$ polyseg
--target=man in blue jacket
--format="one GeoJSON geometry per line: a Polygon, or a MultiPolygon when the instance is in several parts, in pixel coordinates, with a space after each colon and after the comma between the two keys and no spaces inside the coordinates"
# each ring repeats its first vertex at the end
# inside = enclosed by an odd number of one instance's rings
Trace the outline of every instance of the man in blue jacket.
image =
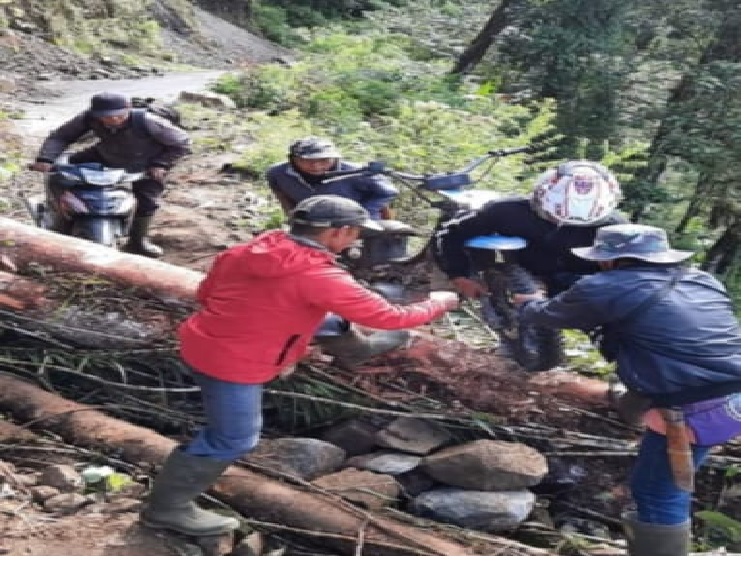
{"type": "Polygon", "coordinates": [[[670,249],[664,229],[642,225],[602,226],[597,232],[593,246],[570,250],[578,257],[598,263],[601,272],[583,278],[567,290],[548,300],[540,294],[515,296],[522,316],[527,321],[554,328],[575,328],[587,331],[600,327],[603,334],[602,350],[606,357],[617,362],[617,374],[628,390],[644,397],[651,403],[644,420],[647,427],[631,477],[631,490],[637,512],[624,514],[630,555],[687,555],[689,550],[691,496],[694,472],[701,465],[711,448],[737,436],[740,430],[740,330],[725,289],[712,275],[682,264],[692,253],[670,249]]]}
{"type": "Polygon", "coordinates": [[[356,201],[368,211],[372,220],[392,219],[388,205],[399,194],[397,189],[385,176],[358,176],[338,179],[331,182],[323,183],[325,172],[357,169],[359,165],[344,161],[339,151],[330,140],[318,137],[307,137],[296,141],[289,147],[288,161],[275,164],[266,171],[266,178],[269,186],[276,196],[286,215],[301,201],[315,195],[337,195],[356,201]]]}

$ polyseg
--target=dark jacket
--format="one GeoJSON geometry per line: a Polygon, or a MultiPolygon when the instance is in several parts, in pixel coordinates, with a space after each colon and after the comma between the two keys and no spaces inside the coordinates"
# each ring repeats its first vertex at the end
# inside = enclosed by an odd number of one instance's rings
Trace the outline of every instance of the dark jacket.
{"type": "Polygon", "coordinates": [[[665,295],[624,322],[618,321],[668,283],[678,266],[651,265],[643,264],[599,273],[584,278],[565,292],[550,300],[529,302],[521,308],[523,320],[555,328],[574,328],[586,330],[602,325],[608,325],[615,333],[617,373],[627,387],[652,398],[658,406],[679,405],[722,396],[740,391],[740,333],[738,323],[732,312],[731,303],[722,285],[710,275],[697,269],[689,269],[665,295]]]}
{"type": "Polygon", "coordinates": [[[469,261],[463,245],[468,239],[478,236],[497,234],[522,237],[528,242],[524,249],[514,252],[517,262],[535,276],[545,279],[555,274],[564,273],[583,275],[594,273],[598,270],[595,263],[578,258],[570,252],[571,248],[589,246],[593,243],[596,231],[600,226],[627,223],[624,218],[616,213],[595,225],[585,226],[558,226],[542,218],[534,212],[527,198],[515,197],[490,202],[477,211],[463,213],[442,226],[436,234],[435,244],[438,266],[451,278],[469,276],[469,261]]]}
{"type": "Polygon", "coordinates": [[[327,312],[332,312],[348,320],[368,327],[389,330],[417,327],[445,313],[446,307],[437,301],[426,301],[404,306],[393,305],[379,295],[364,288],[336,263],[335,254],[298,242],[279,229],[264,233],[247,243],[236,246],[219,254],[207,275],[198,288],[197,297],[202,308],[183,322],[178,331],[182,358],[194,369],[221,380],[247,384],[263,383],[273,378],[285,367],[298,361],[305,353],[307,346],[327,312]]]}
{"type": "Polygon", "coordinates": [[[147,130],[143,130],[134,124],[133,115],[121,128],[108,128],[98,120],[91,118],[87,112],[82,112],[50,133],[42,146],[36,159],[37,161],[53,163],[63,152],[69,146],[91,131],[99,139],[95,148],[107,166],[128,168],[132,171],[142,171],[149,167],[157,167],[170,168],[182,157],[190,153],[190,139],[186,132],[165,119],[149,113],[145,114],[145,126],[147,130]]]}
{"type": "MultiPolygon", "coordinates": [[[[266,178],[270,188],[274,191],[281,200],[286,199],[294,206],[301,201],[315,195],[338,195],[356,201],[365,208],[373,219],[382,219],[381,210],[389,204],[398,194],[398,190],[385,176],[361,176],[337,179],[327,183],[311,183],[305,180],[293,167],[289,162],[275,164],[266,171],[266,178]]],[[[362,167],[357,164],[346,162],[339,162],[336,170],[350,170],[362,167]]]]}

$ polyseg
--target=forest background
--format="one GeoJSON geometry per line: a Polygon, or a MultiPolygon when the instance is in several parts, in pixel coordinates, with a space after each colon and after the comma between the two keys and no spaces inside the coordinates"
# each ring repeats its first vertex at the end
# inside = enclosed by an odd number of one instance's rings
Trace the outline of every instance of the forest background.
{"type": "Polygon", "coordinates": [[[381,159],[398,168],[422,172],[451,170],[487,150],[527,143],[540,135],[560,135],[556,151],[535,162],[507,161],[489,173],[490,184],[501,191],[528,192],[533,176],[550,163],[573,157],[600,160],[615,171],[625,192],[622,207],[633,221],[666,227],[675,246],[696,251],[701,267],[720,276],[727,284],[739,308],[740,277],[740,3],[732,0],[682,0],[666,3],[654,0],[504,0],[497,2],[443,0],[249,1],[242,9],[248,25],[272,39],[305,53],[293,66],[267,65],[221,82],[218,88],[242,105],[266,111],[253,127],[259,142],[247,155],[247,166],[258,171],[300,130],[333,136],[350,158],[381,159]]]}

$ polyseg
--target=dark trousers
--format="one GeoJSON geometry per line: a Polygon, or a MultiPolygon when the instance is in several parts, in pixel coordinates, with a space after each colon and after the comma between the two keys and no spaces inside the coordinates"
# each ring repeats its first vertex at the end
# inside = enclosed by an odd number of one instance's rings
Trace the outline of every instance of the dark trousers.
{"type": "MultiPolygon", "coordinates": [[[[159,207],[159,200],[165,189],[165,184],[161,181],[156,180],[152,178],[145,178],[132,183],[133,192],[136,202],[135,217],[148,217],[153,216],[159,207]]],[[[75,153],[69,157],[68,161],[73,164],[77,164],[93,162],[98,163],[111,167],[121,167],[112,164],[103,159],[94,146],[75,153]]]]}

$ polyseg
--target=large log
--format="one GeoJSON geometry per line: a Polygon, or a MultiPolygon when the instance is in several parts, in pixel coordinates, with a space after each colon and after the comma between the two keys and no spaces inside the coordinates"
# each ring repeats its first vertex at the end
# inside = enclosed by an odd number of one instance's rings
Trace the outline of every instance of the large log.
{"type": "Polygon", "coordinates": [[[202,273],[149,258],[120,252],[80,239],[55,233],[5,218],[0,218],[0,234],[2,263],[10,264],[18,270],[23,270],[33,263],[52,268],[57,271],[96,274],[126,286],[138,287],[165,298],[192,301],[198,283],[204,277],[202,273]]]}
{"type": "MultiPolygon", "coordinates": [[[[459,341],[435,337],[424,331],[416,331],[412,346],[379,358],[354,372],[354,382],[364,388],[406,374],[424,381],[427,387],[439,387],[465,407],[496,413],[510,420],[528,420],[528,412],[557,413],[572,405],[586,408],[606,406],[607,383],[571,373],[557,372],[529,374],[522,371],[512,362],[494,353],[479,351],[459,341]]],[[[121,253],[86,241],[64,236],[0,217],[0,264],[10,265],[19,271],[27,270],[31,264],[38,264],[55,271],[97,275],[125,288],[134,288],[163,300],[194,306],[195,291],[202,276],[199,272],[144,257],[121,253]]],[[[0,310],[23,310],[34,320],[64,306],[64,314],[54,314],[57,326],[46,324],[56,337],[64,338],[67,332],[77,341],[92,347],[111,347],[115,337],[118,346],[147,346],[169,337],[181,311],[178,306],[173,313],[133,306],[125,318],[117,315],[103,319],[88,314],[84,307],[48,291],[45,299],[39,296],[39,286],[20,277],[6,275],[6,300],[0,299],[0,310]]],[[[55,275],[44,279],[45,283],[55,283],[55,275]]]]}
{"type": "MultiPolygon", "coordinates": [[[[220,478],[212,492],[243,514],[257,519],[312,531],[345,536],[351,540],[333,540],[330,544],[345,554],[352,554],[360,542],[365,555],[411,555],[418,553],[429,555],[463,556],[472,554],[472,550],[455,542],[382,516],[362,512],[337,499],[321,494],[303,491],[242,468],[232,467],[220,478]]],[[[145,461],[154,465],[161,464],[177,443],[153,431],[127,423],[42,390],[13,376],[0,373],[0,410],[9,411],[33,430],[51,430],[75,445],[106,450],[119,450],[125,460],[134,463],[145,461]]],[[[509,541],[508,545],[515,544],[523,551],[539,554],[544,552],[509,541]]]]}

